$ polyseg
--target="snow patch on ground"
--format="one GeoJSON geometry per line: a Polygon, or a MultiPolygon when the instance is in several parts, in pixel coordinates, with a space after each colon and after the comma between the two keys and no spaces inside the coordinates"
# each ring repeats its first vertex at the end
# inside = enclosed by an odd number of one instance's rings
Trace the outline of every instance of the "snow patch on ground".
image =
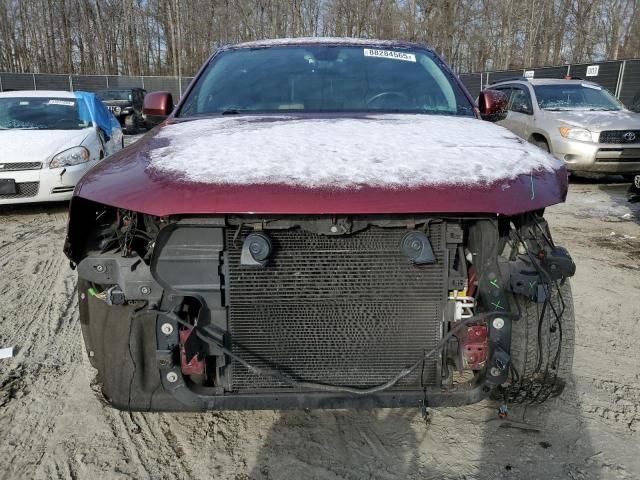
{"type": "Polygon", "coordinates": [[[351,188],[361,186],[387,187],[490,183],[542,170],[560,169],[561,162],[501,127],[472,118],[428,115],[379,115],[356,118],[315,118],[256,116],[211,118],[174,124],[161,129],[156,138],[167,144],[150,151],[150,168],[161,172],[174,174],[188,181],[221,184],[282,184],[309,187],[351,188]]]}

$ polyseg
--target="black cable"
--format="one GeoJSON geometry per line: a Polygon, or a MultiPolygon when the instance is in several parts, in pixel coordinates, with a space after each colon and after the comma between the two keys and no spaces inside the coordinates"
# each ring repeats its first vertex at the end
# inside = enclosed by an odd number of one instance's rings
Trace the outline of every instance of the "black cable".
{"type": "Polygon", "coordinates": [[[210,337],[208,332],[202,328],[196,328],[183,320],[178,318],[180,324],[195,332],[199,339],[217,348],[234,360],[238,362],[254,374],[260,376],[269,376],[295,388],[299,388],[362,395],[369,395],[389,389],[399,381],[413,372],[420,364],[440,351],[449,340],[456,333],[463,327],[471,323],[482,321],[494,316],[515,317],[513,313],[495,312],[482,313],[460,321],[445,335],[436,346],[427,352],[413,364],[401,371],[387,382],[370,388],[358,388],[312,382],[298,381],[291,378],[276,369],[265,369],[252,365],[216,340],[210,337]]]}
{"type": "MultiPolygon", "coordinates": [[[[524,350],[523,375],[518,377],[519,380],[518,391],[522,390],[523,387],[524,375],[528,358],[528,350],[526,347],[524,350]]],[[[524,322],[521,308],[517,296],[514,296],[515,304],[518,310],[518,315],[521,320],[519,320],[524,322]]],[[[528,343],[529,333],[529,329],[525,327],[525,338],[524,345],[526,346],[528,343]]],[[[513,361],[509,363],[517,374],[517,370],[513,366],[513,361]]]]}
{"type": "MultiPolygon", "coordinates": [[[[557,280],[552,280],[547,271],[536,262],[529,248],[520,235],[516,228],[512,226],[512,233],[523,246],[533,265],[542,279],[546,280],[542,285],[546,296],[541,314],[539,312],[537,347],[538,357],[536,367],[531,374],[540,373],[542,366],[542,326],[548,309],[556,321],[550,325],[550,332],[556,326],[558,330],[558,345],[551,366],[555,373],[552,381],[549,381],[550,374],[548,362],[545,367],[543,377],[540,381],[528,380],[525,387],[525,377],[528,351],[525,347],[524,369],[523,375],[519,375],[513,366],[511,373],[517,386],[511,393],[513,401],[524,402],[528,396],[530,403],[543,403],[553,392],[554,388],[557,383],[559,362],[562,352],[563,331],[562,326],[562,317],[566,309],[566,305],[557,280]],[[551,289],[554,285],[560,312],[553,303],[553,293],[551,289]]],[[[535,225],[539,230],[541,235],[548,245],[554,248],[554,243],[546,234],[538,222],[534,220],[535,225]]],[[[525,330],[526,336],[525,345],[528,345],[528,326],[525,330]]],[[[549,349],[551,341],[550,336],[547,343],[549,349]]],[[[534,237],[533,232],[529,228],[529,234],[534,237]]],[[[539,242],[538,243],[539,248],[543,248],[539,242]]],[[[520,304],[516,302],[518,309],[520,304]]]]}
{"type": "MultiPolygon", "coordinates": [[[[564,302],[564,299],[560,293],[559,299],[562,305],[562,309],[559,318],[556,318],[556,322],[555,325],[557,325],[559,332],[558,331],[559,337],[559,342],[560,346],[556,355],[554,362],[555,368],[559,368],[560,354],[563,336],[562,322],[558,319],[563,317],[566,306],[564,302]]],[[[556,281],[556,291],[560,292],[560,288],[556,281]]]]}
{"type": "MultiPolygon", "coordinates": [[[[543,379],[540,383],[540,389],[529,403],[542,403],[550,396],[557,382],[558,374],[557,369],[562,347],[562,324],[561,319],[566,307],[566,305],[559,286],[557,280],[552,280],[549,274],[536,260],[531,253],[529,248],[513,224],[512,225],[512,230],[524,248],[538,274],[547,282],[543,282],[543,287],[545,290],[545,301],[543,307],[543,311],[539,318],[538,329],[538,361],[534,373],[540,372],[542,348],[541,337],[541,327],[546,311],[546,306],[549,306],[556,321],[554,325],[558,325],[559,333],[559,341],[553,363],[556,365],[554,378],[544,396],[541,400],[539,395],[543,392],[545,383],[548,377],[548,364],[546,367],[543,379]],[[556,291],[561,307],[560,314],[556,309],[551,299],[552,294],[550,290],[550,285],[556,286],[556,291]]],[[[552,247],[553,245],[550,239],[542,232],[545,239],[552,247]]],[[[534,381],[530,381],[527,396],[531,393],[531,389],[534,381]]],[[[530,229],[529,231],[530,235],[534,236],[530,229]]],[[[543,229],[535,222],[539,229],[543,229]]]]}
{"type": "Polygon", "coordinates": [[[542,326],[544,321],[547,305],[550,302],[547,294],[545,300],[543,304],[541,313],[539,314],[538,325],[537,334],[538,332],[537,351],[538,356],[537,359],[536,366],[534,370],[535,372],[539,371],[542,365],[542,344],[541,340],[542,330],[542,326]]]}
{"type": "MultiPolygon", "coordinates": [[[[563,297],[562,297],[559,286],[556,281],[555,285],[559,301],[562,303],[562,309],[559,317],[553,306],[553,302],[550,303],[556,319],[555,325],[558,325],[558,347],[553,362],[551,362],[551,366],[555,373],[553,380],[549,385],[544,382],[548,375],[549,366],[548,364],[545,370],[545,376],[542,383],[543,386],[536,397],[531,401],[540,404],[547,400],[551,395],[557,382],[559,363],[559,359],[561,354],[563,334],[562,329],[562,323],[560,319],[564,313],[565,306],[563,297]],[[540,398],[540,394],[544,391],[544,395],[540,398]],[[544,385],[547,385],[546,390],[543,390],[544,385]]],[[[551,341],[549,336],[549,343],[551,341]]]]}
{"type": "MultiPolygon", "coordinates": [[[[522,377],[520,377],[520,381],[516,391],[518,395],[518,401],[523,402],[528,397],[532,395],[533,382],[528,380],[525,386],[526,365],[527,365],[529,352],[527,346],[529,342],[529,328],[527,324],[525,328],[524,356],[522,377]]],[[[547,298],[545,298],[542,315],[538,315],[539,320],[538,322],[537,351],[536,368],[532,371],[531,375],[534,375],[539,369],[538,363],[541,363],[542,355],[542,349],[540,332],[541,324],[543,320],[546,306],[547,298]]],[[[521,243],[527,253],[534,268],[537,268],[537,263],[530,253],[529,249],[513,225],[512,232],[517,238],[513,240],[521,243]]],[[[518,302],[516,302],[519,311],[521,310],[518,302]]]]}
{"type": "MultiPolygon", "coordinates": [[[[530,402],[540,404],[547,400],[551,395],[557,382],[558,375],[557,368],[557,362],[560,357],[562,348],[562,324],[561,319],[565,309],[565,304],[559,287],[557,281],[552,283],[556,288],[556,292],[558,299],[562,306],[560,314],[558,314],[551,300],[553,294],[547,290],[547,296],[551,310],[556,320],[554,325],[558,325],[559,334],[558,345],[554,359],[551,363],[552,367],[555,371],[552,382],[547,382],[549,375],[549,364],[548,362],[545,368],[544,376],[540,383],[540,389],[536,395],[530,402]]],[[[549,335],[547,344],[550,349],[551,338],[549,335]]]]}
{"type": "Polygon", "coordinates": [[[551,237],[547,235],[547,234],[541,226],[536,217],[533,218],[534,223],[538,229],[539,229],[542,236],[549,245],[550,247],[555,248],[555,245],[551,237]]]}

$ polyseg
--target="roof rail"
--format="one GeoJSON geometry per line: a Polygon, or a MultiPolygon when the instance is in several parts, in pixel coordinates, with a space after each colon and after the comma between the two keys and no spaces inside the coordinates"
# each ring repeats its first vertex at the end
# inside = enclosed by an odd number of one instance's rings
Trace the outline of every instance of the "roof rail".
{"type": "Polygon", "coordinates": [[[521,77],[510,77],[501,79],[494,81],[492,81],[488,84],[491,85],[507,81],[528,81],[529,79],[523,76],[519,76],[521,77]]]}

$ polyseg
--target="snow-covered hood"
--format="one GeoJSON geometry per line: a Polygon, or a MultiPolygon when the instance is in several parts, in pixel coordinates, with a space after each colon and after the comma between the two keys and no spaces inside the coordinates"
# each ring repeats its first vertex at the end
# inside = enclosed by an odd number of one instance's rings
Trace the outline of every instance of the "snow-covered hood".
{"type": "Polygon", "coordinates": [[[563,124],[585,128],[594,132],[600,132],[604,130],[640,130],[640,114],[626,110],[618,111],[600,111],[578,110],[573,110],[569,111],[544,111],[545,118],[557,121],[560,126],[563,124]]]}
{"type": "Polygon", "coordinates": [[[81,145],[91,131],[91,128],[79,130],[20,130],[16,129],[0,130],[0,163],[28,162],[45,162],[54,155],[69,148],[81,145]]]}
{"type": "Polygon", "coordinates": [[[491,183],[500,179],[509,179],[540,170],[552,171],[561,167],[559,161],[501,127],[472,118],[426,115],[381,115],[356,118],[309,118],[262,116],[240,117],[222,117],[185,122],[167,126],[156,137],[160,146],[149,152],[151,170],[176,176],[191,182],[218,184],[281,184],[310,187],[357,188],[364,186],[389,187],[413,187],[427,185],[491,183]]]}
{"type": "Polygon", "coordinates": [[[561,162],[501,127],[473,118],[418,115],[386,115],[368,116],[324,115],[259,116],[245,115],[182,121],[172,120],[149,133],[133,145],[101,162],[84,176],[76,189],[75,196],[105,204],[160,216],[176,214],[335,214],[438,213],[487,213],[512,214],[539,209],[563,201],[567,191],[567,173],[561,162]]]}

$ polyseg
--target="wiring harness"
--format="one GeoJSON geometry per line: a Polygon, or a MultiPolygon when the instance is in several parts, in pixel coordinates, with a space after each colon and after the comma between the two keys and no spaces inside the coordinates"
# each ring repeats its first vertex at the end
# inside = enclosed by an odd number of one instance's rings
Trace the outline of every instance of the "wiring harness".
{"type": "MultiPolygon", "coordinates": [[[[530,341],[528,324],[525,328],[523,371],[519,372],[512,361],[510,365],[511,384],[503,390],[505,403],[541,404],[551,397],[559,394],[563,386],[559,378],[559,367],[562,356],[563,336],[563,319],[567,306],[561,289],[567,277],[558,278],[546,269],[541,259],[541,252],[545,252],[545,246],[554,251],[556,246],[535,217],[532,224],[525,229],[528,242],[524,239],[516,226],[511,224],[511,236],[515,249],[521,247],[542,280],[541,284],[544,294],[544,301],[536,306],[537,320],[536,359],[530,359],[528,346],[530,341]],[[530,361],[535,363],[533,369],[526,371],[530,361]],[[537,251],[532,251],[533,242],[537,251]]],[[[516,294],[515,300],[521,320],[527,322],[527,316],[522,314],[522,306],[516,294]]]]}
{"type": "MultiPolygon", "coordinates": [[[[276,369],[269,369],[261,368],[251,364],[226,347],[205,327],[190,324],[176,316],[172,315],[181,325],[195,333],[200,340],[213,346],[240,363],[256,375],[275,378],[283,383],[295,388],[359,395],[371,395],[391,388],[399,381],[412,373],[426,360],[439,353],[447,344],[450,339],[464,327],[475,322],[487,321],[496,316],[506,317],[504,312],[493,311],[479,314],[457,322],[454,327],[445,334],[437,345],[425,353],[412,364],[384,383],[370,388],[360,388],[295,380],[276,369]]],[[[515,317],[515,313],[507,315],[515,317]]]]}

